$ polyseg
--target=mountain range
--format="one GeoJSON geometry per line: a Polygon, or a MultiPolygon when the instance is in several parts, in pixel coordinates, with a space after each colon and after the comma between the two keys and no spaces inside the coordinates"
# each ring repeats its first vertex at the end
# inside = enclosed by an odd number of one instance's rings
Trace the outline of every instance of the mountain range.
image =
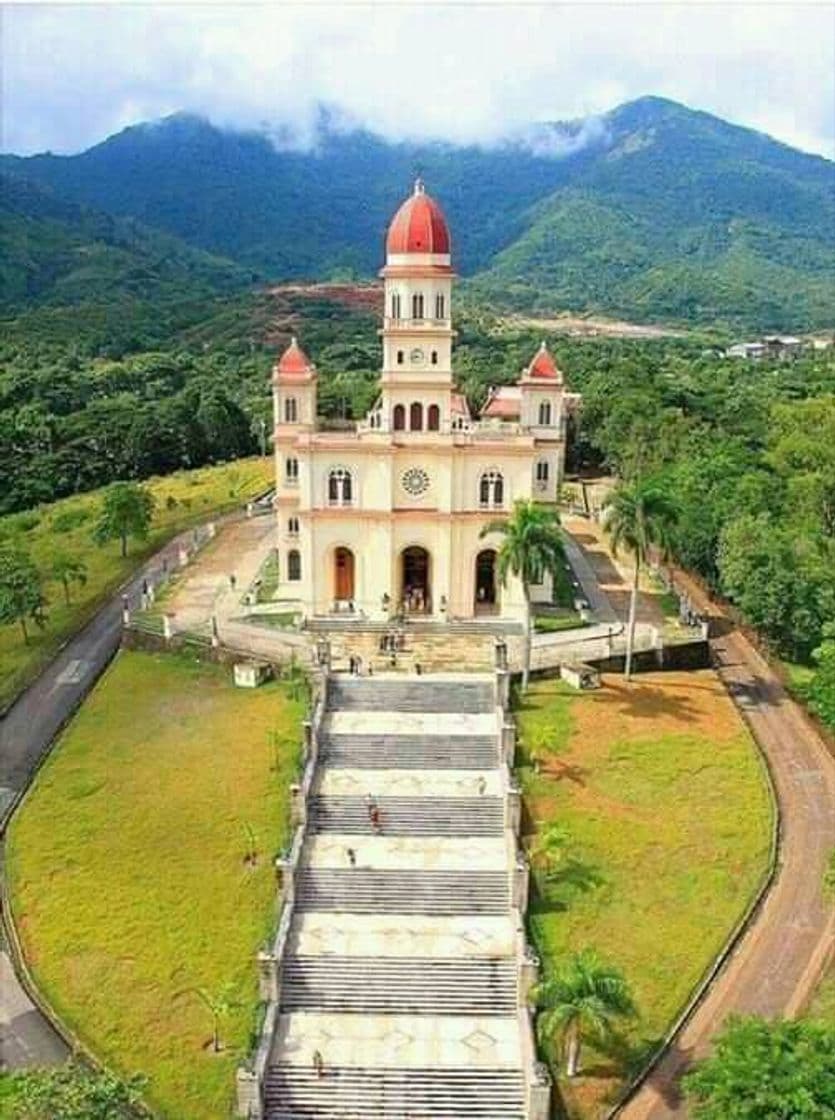
{"type": "MultiPolygon", "coordinates": [[[[122,262],[136,285],[145,269],[162,288],[193,273],[200,285],[237,285],[254,276],[265,280],[370,278],[382,262],[384,228],[418,172],[443,206],[452,229],[454,260],[472,295],[500,306],[552,314],[561,310],[614,314],[631,318],[780,330],[833,327],[835,313],[835,164],[702,112],[649,96],[590,120],[541,126],[525,137],[488,147],[388,141],[364,131],[342,132],[324,122],[313,150],[283,150],[264,134],[223,130],[201,118],[183,114],[131,127],[78,155],[2,156],[1,229],[6,259],[0,278],[5,303],[57,298],[51,274],[66,276],[67,259],[83,257],[78,238],[116,254],[138,252],[139,262],[122,262]],[[62,227],[71,244],[57,246],[58,266],[50,262],[50,241],[62,242],[62,227]]],[[[114,256],[105,271],[114,284],[119,265],[114,256]]]]}

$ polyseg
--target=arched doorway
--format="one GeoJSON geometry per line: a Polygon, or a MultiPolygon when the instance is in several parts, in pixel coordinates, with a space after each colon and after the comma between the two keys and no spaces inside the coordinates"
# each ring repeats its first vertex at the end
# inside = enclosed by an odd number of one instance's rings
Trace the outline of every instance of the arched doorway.
{"type": "Polygon", "coordinates": [[[430,555],[427,550],[417,545],[404,549],[402,556],[402,595],[403,609],[408,613],[431,613],[430,555]]]}
{"type": "Polygon", "coordinates": [[[335,549],[334,558],[335,584],[335,599],[342,602],[351,601],[355,596],[355,571],[354,554],[349,548],[339,547],[335,549]]]}
{"type": "Polygon", "coordinates": [[[475,597],[474,610],[476,614],[492,614],[498,612],[498,586],[496,572],[496,552],[492,549],[487,549],[479,552],[476,557],[475,564],[475,597]]]}

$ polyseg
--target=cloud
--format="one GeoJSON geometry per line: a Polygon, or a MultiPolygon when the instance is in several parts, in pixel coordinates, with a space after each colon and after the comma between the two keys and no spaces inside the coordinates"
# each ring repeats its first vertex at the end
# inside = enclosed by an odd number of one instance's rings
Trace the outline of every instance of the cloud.
{"type": "Polygon", "coordinates": [[[204,114],[222,126],[266,128],[285,142],[308,144],[315,139],[321,104],[336,107],[340,127],[364,126],[388,138],[432,139],[491,144],[513,135],[554,154],[596,139],[592,134],[555,133],[535,123],[600,115],[621,101],[653,92],[767,132],[789,143],[832,156],[835,127],[835,40],[829,6],[766,3],[706,5],[633,3],[541,5],[483,4],[400,4],[52,5],[6,6],[3,15],[2,149],[9,151],[76,151],[129,124],[183,110],[204,114]]]}

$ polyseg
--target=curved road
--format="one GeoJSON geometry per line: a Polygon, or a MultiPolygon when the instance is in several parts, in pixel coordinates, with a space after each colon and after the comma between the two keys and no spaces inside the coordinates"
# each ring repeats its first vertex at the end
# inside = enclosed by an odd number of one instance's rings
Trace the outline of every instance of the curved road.
{"type": "MultiPolygon", "coordinates": [[[[170,569],[176,565],[180,543],[186,543],[192,535],[190,530],[174,539],[150,560],[98,612],[62,650],[0,720],[0,838],[14,802],[25,789],[57,733],[79,705],[120,646],[122,597],[125,593],[132,607],[138,607],[143,579],[157,584],[166,563],[170,569]]],[[[68,1054],[66,1045],[31,1002],[19,984],[0,937],[0,1069],[62,1062],[68,1054]]]]}
{"type": "MultiPolygon", "coordinates": [[[[793,1017],[802,1011],[820,977],[835,937],[835,907],[824,902],[821,889],[826,862],[835,845],[835,763],[827,748],[761,656],[739,631],[732,630],[712,642],[719,672],[761,746],[771,770],[782,816],[782,832],[776,878],[748,929],[683,1028],[637,1092],[617,1113],[619,1120],[666,1120],[689,1115],[681,1096],[680,1077],[689,1065],[709,1053],[711,1040],[730,1013],[793,1017]]],[[[717,609],[693,582],[677,572],[696,608],[717,617],[717,609]]]]}

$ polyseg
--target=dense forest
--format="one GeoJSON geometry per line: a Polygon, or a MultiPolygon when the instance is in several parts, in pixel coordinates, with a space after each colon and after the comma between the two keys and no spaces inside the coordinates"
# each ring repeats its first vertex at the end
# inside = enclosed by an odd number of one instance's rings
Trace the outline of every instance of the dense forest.
{"type": "MultiPolygon", "coordinates": [[[[572,387],[583,393],[582,423],[571,453],[572,470],[608,469],[663,477],[682,511],[675,543],[679,559],[732,599],[787,657],[806,661],[820,640],[824,622],[835,621],[835,357],[831,348],[784,362],[764,363],[725,359],[696,336],[650,341],[554,336],[548,339],[572,387]]],[[[373,400],[380,358],[376,317],[370,309],[323,296],[313,289],[254,293],[171,308],[133,304],[127,317],[112,308],[36,309],[6,322],[0,354],[0,470],[3,474],[2,508],[5,513],[113,481],[229,459],[258,449],[270,418],[269,369],[276,352],[295,331],[320,369],[320,411],[331,420],[360,416],[373,400]]],[[[456,368],[460,384],[476,407],[490,386],[513,381],[539,342],[539,333],[470,307],[459,319],[456,368]]]]}

